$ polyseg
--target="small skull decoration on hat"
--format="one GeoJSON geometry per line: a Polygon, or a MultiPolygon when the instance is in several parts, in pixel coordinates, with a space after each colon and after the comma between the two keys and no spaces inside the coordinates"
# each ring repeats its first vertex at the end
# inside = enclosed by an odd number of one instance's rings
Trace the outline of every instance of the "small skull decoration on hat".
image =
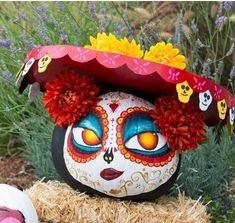
{"type": "Polygon", "coordinates": [[[46,92],[42,101],[50,116],[55,121],[55,126],[52,138],[52,155],[56,169],[64,180],[74,188],[87,193],[116,198],[135,200],[149,200],[154,199],[167,192],[174,182],[178,174],[180,165],[180,153],[197,148],[198,144],[206,139],[204,125],[213,125],[228,120],[228,125],[233,126],[235,100],[229,91],[207,79],[184,70],[186,66],[185,57],[170,43],[159,42],[144,52],[134,39],[130,43],[127,38],[118,39],[112,34],[99,33],[96,37],[90,37],[90,45],[80,47],[64,45],[55,46],[44,46],[32,49],[27,54],[24,65],[19,72],[18,78],[19,92],[23,92],[27,85],[31,85],[31,90],[46,92]],[[28,60],[34,63],[27,66],[28,60]]]}

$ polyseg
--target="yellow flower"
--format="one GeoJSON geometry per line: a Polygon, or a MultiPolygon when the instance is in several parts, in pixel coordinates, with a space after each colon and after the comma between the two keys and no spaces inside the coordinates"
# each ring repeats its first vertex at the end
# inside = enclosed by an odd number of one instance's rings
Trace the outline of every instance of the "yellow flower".
{"type": "Polygon", "coordinates": [[[145,52],[144,59],[162,64],[164,64],[181,69],[185,69],[186,65],[185,60],[185,56],[179,54],[179,49],[172,47],[174,46],[170,43],[160,42],[155,45],[150,47],[150,50],[145,52]]]}
{"type": "Polygon", "coordinates": [[[121,39],[119,45],[118,50],[120,54],[122,54],[137,58],[142,58],[143,54],[143,52],[140,47],[140,45],[136,43],[137,42],[133,39],[130,44],[128,40],[125,36],[125,38],[121,39]]]}
{"type": "Polygon", "coordinates": [[[98,33],[97,36],[97,38],[90,36],[90,41],[91,45],[89,45],[83,46],[86,48],[102,51],[117,53],[134,57],[139,58],[140,58],[143,56],[143,52],[140,48],[140,47],[139,43],[138,46],[135,40],[130,41],[132,42],[131,43],[128,41],[126,37],[120,40],[119,40],[112,34],[107,35],[104,33],[98,33]]]}
{"type": "Polygon", "coordinates": [[[97,38],[90,36],[90,41],[91,45],[86,45],[85,48],[87,48],[101,51],[112,52],[117,52],[117,46],[119,45],[119,40],[112,34],[106,35],[106,33],[98,33],[97,36],[97,38]],[[114,47],[115,45],[116,47],[114,47]]]}

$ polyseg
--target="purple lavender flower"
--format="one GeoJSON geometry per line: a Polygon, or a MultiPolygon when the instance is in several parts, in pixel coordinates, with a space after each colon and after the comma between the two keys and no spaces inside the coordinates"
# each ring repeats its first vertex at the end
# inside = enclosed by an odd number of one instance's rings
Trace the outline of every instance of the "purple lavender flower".
{"type": "Polygon", "coordinates": [[[224,1],[223,4],[223,9],[224,7],[225,11],[229,12],[227,11],[230,11],[231,7],[232,9],[233,3],[232,1],[224,1]]]}
{"type": "Polygon", "coordinates": [[[47,13],[48,9],[48,7],[44,5],[41,5],[37,7],[37,12],[38,10],[39,14],[43,21],[47,22],[48,21],[48,17],[46,13],[47,13]]]}
{"type": "Polygon", "coordinates": [[[12,78],[11,75],[12,74],[8,71],[3,71],[2,76],[2,78],[6,81],[10,82],[12,78]]]}
{"type": "Polygon", "coordinates": [[[36,46],[31,39],[28,38],[22,35],[20,37],[22,40],[26,49],[28,50],[33,48],[36,47],[36,46]]]}
{"type": "Polygon", "coordinates": [[[44,42],[44,43],[49,45],[50,44],[50,40],[49,39],[45,32],[44,33],[41,29],[38,33],[40,37],[41,37],[44,42]]]}
{"type": "Polygon", "coordinates": [[[41,5],[37,7],[38,12],[41,13],[46,13],[48,11],[48,7],[45,5],[41,5]]]}
{"type": "Polygon", "coordinates": [[[121,28],[120,24],[116,23],[113,23],[113,26],[115,33],[118,38],[121,38],[121,28]]]}
{"type": "Polygon", "coordinates": [[[105,15],[106,13],[106,8],[101,8],[100,11],[101,14],[105,15]]]}
{"type": "Polygon", "coordinates": [[[230,79],[231,79],[235,78],[235,64],[231,69],[230,73],[229,77],[230,75],[230,79]]]}
{"type": "Polygon", "coordinates": [[[9,39],[5,39],[7,40],[0,40],[0,46],[7,47],[5,48],[10,48],[11,43],[9,39]]]}
{"type": "Polygon", "coordinates": [[[96,13],[96,7],[94,2],[89,2],[89,6],[88,4],[89,8],[90,15],[91,17],[94,22],[98,20],[96,13]]]}
{"type": "Polygon", "coordinates": [[[66,44],[67,42],[67,35],[62,33],[61,35],[60,33],[60,41],[63,43],[61,44],[66,44]]]}
{"type": "Polygon", "coordinates": [[[22,14],[19,14],[19,12],[13,21],[15,23],[21,20],[27,22],[29,21],[29,19],[26,15],[22,14]]]}
{"type": "Polygon", "coordinates": [[[106,16],[104,16],[101,21],[101,27],[100,28],[101,32],[104,32],[106,30],[107,24],[107,20],[106,16]]]}
{"type": "Polygon", "coordinates": [[[191,28],[193,32],[197,33],[198,31],[197,23],[196,25],[193,21],[191,24],[191,28]]]}
{"type": "Polygon", "coordinates": [[[129,23],[128,17],[126,15],[124,18],[124,22],[127,28],[128,28],[127,35],[127,36],[132,35],[133,32],[131,27],[129,23]]]}
{"type": "Polygon", "coordinates": [[[217,16],[215,23],[216,27],[218,28],[225,23],[226,19],[228,19],[224,16],[217,16]]]}

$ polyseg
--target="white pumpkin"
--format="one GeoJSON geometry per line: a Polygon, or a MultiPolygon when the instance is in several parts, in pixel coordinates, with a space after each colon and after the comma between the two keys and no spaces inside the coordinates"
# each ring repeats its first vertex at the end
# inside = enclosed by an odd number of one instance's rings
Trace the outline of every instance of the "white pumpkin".
{"type": "Polygon", "coordinates": [[[6,184],[0,184],[0,207],[5,207],[10,209],[19,211],[24,216],[25,220],[26,223],[38,223],[38,219],[36,211],[31,201],[25,193],[16,188],[6,184]]]}

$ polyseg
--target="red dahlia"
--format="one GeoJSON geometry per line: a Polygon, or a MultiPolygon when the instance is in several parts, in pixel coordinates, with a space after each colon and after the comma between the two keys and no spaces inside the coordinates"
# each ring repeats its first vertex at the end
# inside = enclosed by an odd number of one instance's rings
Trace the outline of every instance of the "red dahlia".
{"type": "Polygon", "coordinates": [[[46,92],[42,99],[44,106],[47,110],[51,118],[55,120],[55,124],[60,126],[69,125],[80,119],[88,113],[89,113],[91,107],[95,105],[97,101],[97,97],[99,89],[96,85],[92,83],[88,77],[82,76],[77,73],[73,72],[68,72],[58,75],[55,79],[45,84],[46,92]]]}
{"type": "Polygon", "coordinates": [[[197,106],[191,103],[181,103],[173,96],[169,97],[162,97],[157,100],[155,108],[151,115],[155,121],[156,126],[160,128],[161,133],[165,136],[167,141],[170,148],[179,152],[182,152],[186,150],[191,150],[197,148],[199,142],[206,139],[205,134],[203,115],[201,111],[199,110],[197,106]]]}

